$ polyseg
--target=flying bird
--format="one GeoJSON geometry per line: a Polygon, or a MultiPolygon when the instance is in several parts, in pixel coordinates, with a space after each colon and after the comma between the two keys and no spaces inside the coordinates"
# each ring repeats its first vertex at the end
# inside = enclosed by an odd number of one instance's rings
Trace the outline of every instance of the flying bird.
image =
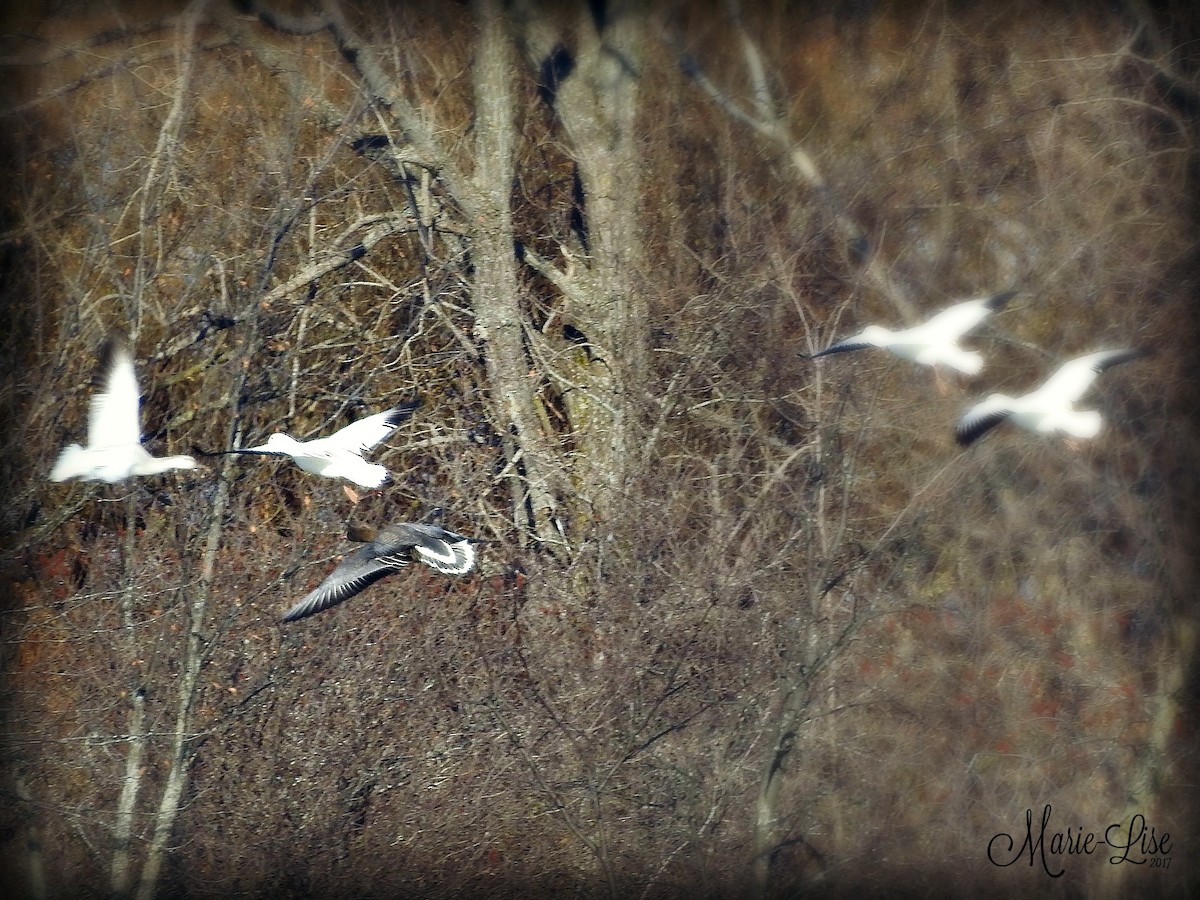
{"type": "Polygon", "coordinates": [[[968,375],[977,375],[983,368],[983,358],[979,353],[963,350],[957,343],[965,334],[977,326],[992,313],[1001,309],[1016,295],[1017,291],[1010,290],[987,297],[961,302],[943,310],[922,324],[900,331],[892,331],[878,325],[869,325],[858,334],[840,341],[808,357],[814,359],[833,354],[869,348],[885,349],[900,357],[925,365],[950,367],[968,375]]]}
{"type": "Polygon", "coordinates": [[[421,403],[418,399],[356,421],[327,437],[302,442],[284,433],[276,432],[270,436],[264,445],[223,451],[197,451],[204,455],[236,454],[248,455],[290,456],[303,471],[331,478],[343,478],[365,488],[379,488],[390,482],[392,477],[384,466],[367,462],[362,455],[387,438],[421,403]]]}
{"type": "Polygon", "coordinates": [[[470,571],[475,564],[475,551],[471,539],[433,524],[396,523],[379,531],[365,526],[351,526],[347,532],[348,539],[365,542],[365,546],[345,558],[321,584],[291,608],[283,617],[283,621],[290,622],[312,615],[353,597],[375,582],[388,575],[399,571],[414,559],[448,575],[461,575],[470,571]]]}
{"type": "Polygon", "coordinates": [[[1007,419],[1033,432],[1046,434],[1061,432],[1073,438],[1088,439],[1095,437],[1101,429],[1102,417],[1098,411],[1077,411],[1073,406],[1086,392],[1098,375],[1116,365],[1147,355],[1145,349],[1122,349],[1095,352],[1067,362],[1036,390],[1015,399],[995,392],[970,409],[959,422],[956,429],[956,441],[963,446],[971,444],[989,430],[1007,419]]]}
{"type": "Polygon", "coordinates": [[[87,447],[72,443],[63,449],[49,476],[53,482],[75,479],[115,483],[132,476],[151,475],[171,470],[196,468],[199,463],[191,456],[153,457],[141,444],[139,421],[139,392],[129,338],[122,332],[113,330],[101,351],[101,370],[103,374],[103,388],[93,396],[89,413],[87,447]]]}

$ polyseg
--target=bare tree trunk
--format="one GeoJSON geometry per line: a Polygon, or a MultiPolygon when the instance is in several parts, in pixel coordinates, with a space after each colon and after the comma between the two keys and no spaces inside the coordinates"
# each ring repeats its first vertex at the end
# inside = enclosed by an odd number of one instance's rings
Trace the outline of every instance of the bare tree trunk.
{"type": "Polygon", "coordinates": [[[553,486],[551,456],[534,403],[519,298],[511,209],[514,150],[517,136],[514,118],[514,54],[507,24],[495,0],[482,0],[477,6],[479,33],[473,80],[478,113],[475,133],[476,167],[470,199],[464,197],[474,231],[472,258],[474,266],[473,302],[477,317],[476,331],[487,343],[486,364],[496,407],[506,425],[512,426],[522,459],[529,507],[538,540],[553,542],[559,537],[553,523],[557,503],[553,486]]]}
{"type": "Polygon", "coordinates": [[[602,352],[582,359],[588,379],[587,390],[566,394],[572,421],[582,424],[587,440],[585,484],[601,486],[597,499],[601,514],[623,491],[627,476],[626,463],[637,456],[636,398],[647,378],[647,299],[641,282],[645,253],[640,226],[641,164],[637,156],[640,135],[635,131],[644,28],[641,16],[620,3],[608,9],[612,20],[601,39],[587,10],[582,15],[577,72],[561,87],[557,107],[572,144],[583,189],[590,261],[579,270],[582,289],[568,295],[567,313],[598,336],[602,352]]]}
{"type": "MultiPolygon", "coordinates": [[[[639,458],[638,399],[648,373],[648,305],[642,280],[646,269],[640,210],[641,186],[640,135],[636,130],[645,25],[642,13],[631,4],[615,3],[606,8],[602,33],[589,6],[581,3],[577,13],[575,67],[556,92],[555,109],[566,131],[582,190],[582,211],[586,243],[562,248],[568,264],[560,269],[527,249],[526,260],[557,286],[563,297],[562,317],[585,336],[590,352],[573,354],[568,362],[560,354],[553,364],[567,384],[563,395],[575,440],[581,451],[573,475],[577,493],[591,506],[590,514],[602,520],[623,493],[631,462],[639,458]]],[[[558,43],[555,31],[535,7],[525,8],[527,43],[535,65],[541,65],[558,43]]]]}
{"type": "MultiPolygon", "coordinates": [[[[129,891],[130,847],[137,797],[141,786],[142,760],[146,744],[144,698],[137,684],[130,684],[131,706],[127,738],[128,748],[114,826],[113,853],[111,872],[111,888],[115,896],[122,897],[129,891]]],[[[136,594],[136,547],[137,521],[136,492],[131,491],[126,498],[126,525],[124,555],[125,583],[121,599],[122,650],[128,663],[137,657],[134,609],[136,594]]]]}
{"type": "Polygon", "coordinates": [[[118,897],[126,896],[130,888],[130,844],[137,798],[142,779],[142,760],[146,744],[144,695],[136,688],[133,693],[128,740],[129,746],[121,792],[118,800],[114,839],[114,847],[111,871],[111,885],[113,894],[118,897]]]}
{"type": "Polygon", "coordinates": [[[478,113],[475,130],[475,170],[464,175],[423,117],[387,73],[377,52],[353,29],[337,0],[323,0],[320,15],[293,20],[258,6],[253,7],[266,25],[294,33],[309,33],[328,28],[345,59],[357,72],[381,115],[398,125],[404,136],[405,149],[392,161],[399,165],[416,165],[434,173],[464,212],[471,243],[473,306],[476,315],[475,334],[485,342],[484,354],[499,428],[508,432],[509,465],[506,469],[521,485],[515,492],[518,506],[526,508],[535,538],[546,543],[560,542],[556,511],[564,486],[560,467],[541,424],[525,339],[511,213],[511,198],[516,137],[513,47],[507,20],[496,0],[480,0],[475,9],[479,32],[472,78],[478,113]]]}
{"type": "Polygon", "coordinates": [[[808,684],[801,680],[790,688],[784,698],[772,746],[772,751],[764,773],[759,782],[759,792],[756,799],[753,826],[752,863],[751,867],[755,897],[765,897],[769,893],[771,878],[770,868],[772,855],[778,843],[776,824],[778,817],[778,799],[784,773],[784,766],[794,747],[802,713],[807,708],[810,697],[808,684]]]}

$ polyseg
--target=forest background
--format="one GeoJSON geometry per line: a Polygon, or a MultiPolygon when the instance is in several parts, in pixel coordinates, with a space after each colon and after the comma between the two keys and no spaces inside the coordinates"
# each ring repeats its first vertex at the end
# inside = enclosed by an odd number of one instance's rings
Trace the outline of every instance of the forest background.
{"type": "Polygon", "coordinates": [[[3,22],[2,439],[0,890],[6,897],[684,897],[913,895],[1196,896],[1196,803],[1197,249],[1200,30],[1188,3],[615,2],[62,4],[6,9],[3,22]],[[48,483],[55,454],[84,435],[96,351],[113,326],[135,339],[146,444],[157,454],[257,444],[275,429],[310,438],[419,394],[424,405],[374,456],[397,473],[396,485],[356,497],[283,461],[208,457],[205,468],[112,485],[48,483]],[[329,612],[282,628],[278,618],[346,553],[346,522],[422,521],[441,509],[444,525],[481,539],[479,572],[457,580],[412,568],[329,612]],[[1085,401],[1107,418],[1101,437],[1078,448],[1004,426],[962,451],[952,426],[987,391],[1022,392],[1074,354],[1135,344],[1156,354],[1106,373],[1085,401]],[[955,300],[1011,288],[1019,296],[968,340],[988,359],[983,374],[938,388],[928,371],[878,352],[803,358],[868,322],[908,325],[955,300]],[[1171,836],[1139,865],[1049,851],[1051,835],[1144,824],[1171,836]],[[1047,864],[1020,853],[1029,810],[1035,832],[1048,805],[1047,864]]]}

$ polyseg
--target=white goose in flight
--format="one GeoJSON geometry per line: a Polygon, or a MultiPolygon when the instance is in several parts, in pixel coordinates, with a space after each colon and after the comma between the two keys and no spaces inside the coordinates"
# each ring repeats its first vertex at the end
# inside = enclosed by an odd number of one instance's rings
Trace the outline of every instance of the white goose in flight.
{"type": "Polygon", "coordinates": [[[290,622],[309,616],[356,596],[373,583],[390,574],[400,571],[411,561],[419,561],[447,575],[461,575],[470,571],[475,563],[475,552],[471,539],[433,524],[398,523],[385,527],[381,532],[367,526],[350,526],[347,531],[348,539],[365,542],[365,546],[345,558],[321,584],[292,607],[283,617],[283,621],[290,622]]]}
{"type": "Polygon", "coordinates": [[[52,481],[61,482],[74,478],[115,483],[133,476],[152,475],[175,469],[194,469],[198,462],[191,456],[153,457],[141,444],[139,421],[139,391],[129,339],[123,332],[113,330],[102,349],[101,370],[105,373],[103,388],[93,396],[89,413],[87,446],[72,444],[63,449],[49,476],[52,481]]]}
{"type": "Polygon", "coordinates": [[[1016,295],[1017,291],[1010,290],[987,297],[958,303],[943,310],[921,324],[901,331],[892,331],[878,325],[869,325],[858,334],[840,341],[808,357],[814,359],[832,354],[874,347],[884,349],[900,357],[922,364],[936,367],[945,366],[972,376],[979,374],[983,366],[983,357],[978,353],[962,349],[957,343],[965,334],[977,326],[992,313],[1001,309],[1016,295]]]}
{"type": "Polygon", "coordinates": [[[290,456],[303,471],[331,478],[343,478],[365,488],[377,488],[391,482],[391,475],[384,466],[367,462],[362,455],[387,438],[421,403],[418,399],[356,421],[327,437],[301,441],[281,432],[274,433],[261,446],[223,451],[197,451],[205,455],[233,454],[254,455],[290,456]]]}
{"type": "Polygon", "coordinates": [[[1035,391],[1016,398],[995,392],[970,409],[959,422],[956,429],[956,441],[963,446],[971,444],[989,430],[1007,419],[1033,432],[1046,434],[1060,432],[1073,438],[1090,439],[1098,434],[1103,423],[1099,411],[1078,411],[1073,406],[1086,392],[1098,375],[1116,365],[1147,355],[1145,349],[1122,349],[1096,352],[1068,361],[1035,391]]]}

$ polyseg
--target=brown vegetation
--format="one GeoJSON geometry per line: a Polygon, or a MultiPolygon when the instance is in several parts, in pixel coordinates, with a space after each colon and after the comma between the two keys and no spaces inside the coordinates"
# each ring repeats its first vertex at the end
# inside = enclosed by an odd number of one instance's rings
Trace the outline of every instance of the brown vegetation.
{"type": "Polygon", "coordinates": [[[7,15],[2,327],[5,578],[0,830],[4,896],[744,896],[880,892],[1185,896],[1195,884],[1195,611],[1197,186],[1200,32],[1183,5],[933,4],[548,4],[237,4],[211,0],[164,12],[157,3],[7,15]],[[375,455],[397,482],[352,504],[340,485],[270,459],[210,457],[207,468],[114,485],[48,483],[57,450],[85,430],[93,355],[111,326],[131,331],[142,389],[144,438],[155,453],[252,445],[276,430],[315,436],[420,392],[425,403],[375,455]],[[438,506],[451,529],[482,539],[480,572],[455,580],[414,566],[331,611],[282,627],[278,618],[346,553],[346,522],[420,521],[438,506]],[[1105,432],[1081,450],[1004,427],[961,452],[952,424],[977,395],[1032,386],[1057,362],[1092,349],[1137,344],[1158,352],[1106,375],[1085,401],[1106,414],[1105,432]],[[906,323],[958,299],[1013,286],[1021,296],[969,339],[989,361],[983,373],[939,396],[928,372],[880,352],[801,358],[866,322],[906,323]],[[1170,869],[1110,864],[1110,848],[1031,865],[993,866],[987,844],[1051,804],[1055,831],[1146,820],[1171,836],[1170,869]]]}

